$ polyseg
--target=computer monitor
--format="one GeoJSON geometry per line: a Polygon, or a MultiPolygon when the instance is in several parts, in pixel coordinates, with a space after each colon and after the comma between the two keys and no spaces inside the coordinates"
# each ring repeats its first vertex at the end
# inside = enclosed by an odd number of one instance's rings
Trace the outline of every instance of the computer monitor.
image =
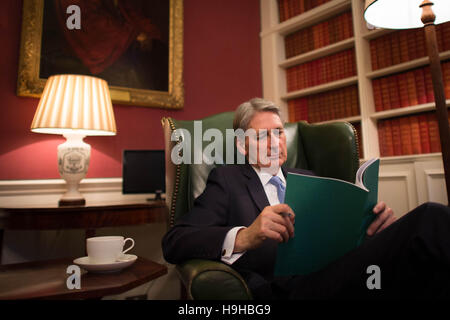
{"type": "Polygon", "coordinates": [[[155,199],[161,199],[161,194],[165,192],[165,165],[164,150],[123,150],[123,175],[122,190],[123,194],[155,193],[156,195],[155,199]]]}

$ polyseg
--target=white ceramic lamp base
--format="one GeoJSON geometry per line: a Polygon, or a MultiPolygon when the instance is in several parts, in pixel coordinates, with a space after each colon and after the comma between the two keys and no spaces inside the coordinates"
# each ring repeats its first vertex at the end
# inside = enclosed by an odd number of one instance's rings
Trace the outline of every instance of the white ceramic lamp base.
{"type": "Polygon", "coordinates": [[[79,183],[86,175],[88,170],[91,146],[83,141],[84,135],[74,134],[64,134],[64,137],[68,140],[58,146],[58,167],[60,175],[66,182],[67,186],[67,190],[66,192],[59,201],[59,206],[85,205],[85,200],[82,194],[78,190],[79,183]]]}

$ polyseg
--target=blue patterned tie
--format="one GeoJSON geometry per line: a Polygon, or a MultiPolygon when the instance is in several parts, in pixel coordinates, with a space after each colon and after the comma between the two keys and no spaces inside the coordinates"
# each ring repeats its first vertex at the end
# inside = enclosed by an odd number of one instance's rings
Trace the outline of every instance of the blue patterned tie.
{"type": "Polygon", "coordinates": [[[280,203],[284,203],[285,193],[285,187],[283,184],[281,179],[277,176],[273,176],[269,181],[269,183],[273,184],[277,189],[277,193],[278,197],[280,203]]]}

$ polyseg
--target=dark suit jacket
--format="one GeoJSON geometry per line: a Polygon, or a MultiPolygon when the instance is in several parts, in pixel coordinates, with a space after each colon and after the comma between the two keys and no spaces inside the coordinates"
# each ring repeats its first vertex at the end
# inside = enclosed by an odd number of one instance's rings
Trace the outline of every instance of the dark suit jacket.
{"type": "MultiPolygon", "coordinates": [[[[266,206],[270,205],[258,175],[249,164],[243,165],[228,165],[215,168],[210,173],[205,190],[195,201],[192,210],[183,216],[171,230],[163,238],[162,245],[164,256],[167,261],[174,264],[178,264],[188,259],[197,258],[220,261],[223,242],[228,231],[235,226],[249,226],[266,206]]],[[[273,270],[275,262],[277,242],[268,238],[259,248],[248,251],[237,260],[232,266],[247,280],[250,274],[256,273],[269,281],[273,278],[273,270]]],[[[311,171],[296,169],[290,169],[286,171],[314,175],[311,171]]],[[[286,170],[282,169],[285,176],[286,170]]]]}

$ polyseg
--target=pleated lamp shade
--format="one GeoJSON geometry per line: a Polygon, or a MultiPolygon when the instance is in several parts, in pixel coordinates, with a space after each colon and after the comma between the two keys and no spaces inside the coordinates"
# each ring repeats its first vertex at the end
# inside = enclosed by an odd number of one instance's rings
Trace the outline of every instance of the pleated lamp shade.
{"type": "Polygon", "coordinates": [[[31,125],[31,131],[39,133],[62,134],[75,133],[87,136],[89,135],[108,136],[116,134],[116,125],[108,86],[106,81],[95,77],[80,75],[56,75],[50,77],[47,81],[37,109],[31,125]]]}
{"type": "MultiPolygon", "coordinates": [[[[419,7],[424,0],[366,0],[364,16],[365,20],[374,26],[382,28],[393,29],[406,29],[423,27],[424,26],[421,20],[422,8],[419,7]]],[[[450,21],[450,0],[432,0],[433,5],[432,9],[436,17],[435,24],[438,24],[450,21]]]]}

